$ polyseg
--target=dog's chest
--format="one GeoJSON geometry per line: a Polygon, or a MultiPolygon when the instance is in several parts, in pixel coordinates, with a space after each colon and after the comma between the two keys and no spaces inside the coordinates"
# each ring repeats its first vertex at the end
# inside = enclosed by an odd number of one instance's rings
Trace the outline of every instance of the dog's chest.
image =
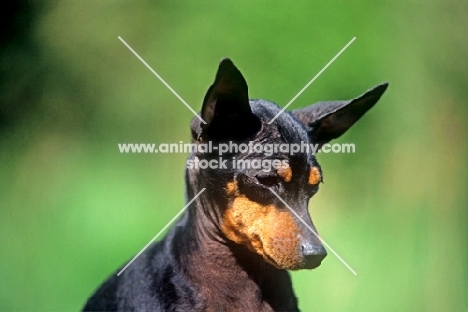
{"type": "Polygon", "coordinates": [[[257,291],[247,292],[249,291],[238,291],[234,292],[220,291],[215,291],[211,290],[204,290],[202,295],[203,301],[202,306],[205,306],[205,311],[239,311],[274,311],[272,307],[265,301],[261,300],[261,294],[257,291]]]}

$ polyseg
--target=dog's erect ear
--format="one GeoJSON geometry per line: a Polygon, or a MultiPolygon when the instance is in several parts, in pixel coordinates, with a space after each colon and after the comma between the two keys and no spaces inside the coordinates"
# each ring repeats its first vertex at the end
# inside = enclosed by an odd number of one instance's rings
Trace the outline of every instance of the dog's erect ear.
{"type": "Polygon", "coordinates": [[[214,83],[208,90],[205,96],[201,114],[202,119],[206,121],[209,125],[213,120],[216,115],[221,115],[227,113],[249,113],[251,112],[249,104],[247,83],[242,75],[230,59],[226,58],[221,60],[218,69],[214,83]]]}
{"type": "Polygon", "coordinates": [[[195,120],[192,124],[192,132],[197,136],[196,139],[233,140],[244,139],[254,134],[259,130],[261,125],[259,120],[252,113],[249,103],[247,83],[241,73],[235,66],[231,60],[226,58],[221,60],[214,83],[208,90],[205,96],[201,113],[202,118],[207,124],[200,123],[195,120]]]}
{"type": "Polygon", "coordinates": [[[368,91],[356,99],[345,101],[334,101],[320,102],[302,109],[292,111],[292,114],[303,124],[308,128],[309,135],[313,143],[317,143],[320,147],[331,140],[337,138],[343,134],[363,115],[378,101],[388,86],[388,83],[383,83],[368,91]]]}

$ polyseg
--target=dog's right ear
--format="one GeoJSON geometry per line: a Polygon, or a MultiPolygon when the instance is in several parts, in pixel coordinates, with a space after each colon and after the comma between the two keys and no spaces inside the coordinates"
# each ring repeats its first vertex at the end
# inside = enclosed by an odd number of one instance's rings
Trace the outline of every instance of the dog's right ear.
{"type": "Polygon", "coordinates": [[[346,101],[335,101],[321,102],[302,109],[294,110],[291,113],[307,128],[311,141],[321,146],[333,139],[337,138],[343,134],[371,108],[374,106],[388,87],[388,83],[382,83],[366,92],[362,95],[354,99],[346,101]]]}
{"type": "Polygon", "coordinates": [[[242,75],[229,58],[221,59],[214,83],[208,90],[205,96],[201,112],[201,117],[206,123],[201,122],[198,117],[194,119],[191,126],[194,139],[200,141],[210,140],[225,141],[231,140],[235,141],[245,139],[254,134],[260,129],[261,125],[260,121],[253,114],[249,104],[247,83],[242,75]]]}

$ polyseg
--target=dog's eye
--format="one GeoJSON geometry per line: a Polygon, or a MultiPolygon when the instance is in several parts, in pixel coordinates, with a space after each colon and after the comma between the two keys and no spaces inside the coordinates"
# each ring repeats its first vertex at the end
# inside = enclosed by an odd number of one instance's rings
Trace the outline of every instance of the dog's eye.
{"type": "Polygon", "coordinates": [[[314,195],[318,192],[319,188],[319,184],[311,186],[310,191],[312,197],[314,195]]]}
{"type": "Polygon", "coordinates": [[[280,182],[279,181],[278,177],[274,176],[256,176],[257,181],[261,184],[267,187],[271,187],[276,185],[280,182]]]}

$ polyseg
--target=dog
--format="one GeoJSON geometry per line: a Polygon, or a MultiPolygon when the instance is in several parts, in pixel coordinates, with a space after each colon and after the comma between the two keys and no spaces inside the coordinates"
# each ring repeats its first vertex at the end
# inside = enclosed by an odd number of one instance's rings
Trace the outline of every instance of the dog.
{"type": "MultiPolygon", "coordinates": [[[[219,155],[214,151],[191,151],[185,173],[187,202],[194,199],[180,219],[170,230],[163,240],[153,244],[143,253],[119,276],[113,275],[87,301],[83,311],[298,311],[298,301],[294,293],[288,270],[311,269],[318,267],[327,254],[316,231],[308,210],[308,202],[317,191],[323,179],[322,169],[311,151],[293,154],[276,150],[268,156],[251,150],[242,152],[234,149],[223,154],[226,168],[196,167],[197,162],[217,160],[219,155]],[[276,164],[270,171],[260,167],[235,166],[240,161],[245,162],[258,160],[276,164]]],[[[265,100],[249,100],[247,82],[230,59],[222,59],[219,65],[215,80],[205,95],[200,116],[191,121],[192,143],[196,146],[209,143],[215,145],[251,142],[256,144],[277,146],[302,142],[320,147],[343,134],[378,101],[387,88],[387,83],[381,84],[352,100],[323,102],[300,109],[281,113],[274,121],[270,122],[281,110],[276,104],[265,100]]]]}

